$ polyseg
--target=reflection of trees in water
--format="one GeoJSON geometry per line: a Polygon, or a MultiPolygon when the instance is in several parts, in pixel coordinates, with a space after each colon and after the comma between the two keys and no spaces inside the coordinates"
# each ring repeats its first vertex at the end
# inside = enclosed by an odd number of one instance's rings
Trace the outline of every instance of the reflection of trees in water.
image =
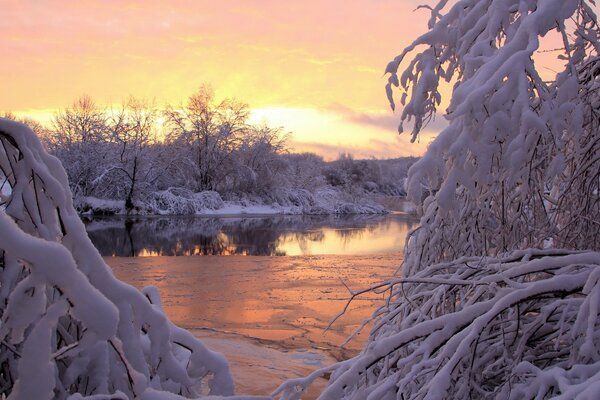
{"type": "MultiPolygon", "coordinates": [[[[392,227],[393,220],[388,218],[389,219],[383,219],[376,224],[366,224],[360,227],[352,227],[341,229],[335,231],[336,235],[339,237],[341,242],[345,245],[356,239],[360,239],[369,235],[367,234],[372,234],[376,231],[390,231],[392,227]]],[[[409,224],[409,229],[413,225],[409,224]]]]}
{"type": "MultiPolygon", "coordinates": [[[[296,242],[302,253],[307,254],[311,254],[311,242],[320,242],[324,240],[325,236],[325,230],[329,229],[345,248],[358,240],[372,238],[378,232],[380,237],[386,233],[392,234],[397,233],[393,226],[400,223],[404,225],[407,231],[413,228],[418,220],[414,217],[388,216],[370,217],[372,216],[353,216],[348,219],[348,216],[336,216],[322,222],[322,226],[317,230],[307,232],[301,231],[285,236],[284,242],[296,242]]],[[[316,229],[314,226],[309,229],[316,229]]]]}
{"type": "Polygon", "coordinates": [[[286,234],[281,237],[280,242],[286,243],[293,242],[297,242],[299,247],[303,254],[310,254],[311,242],[319,242],[324,241],[325,235],[322,229],[318,230],[313,230],[306,232],[295,232],[286,234]]]}
{"type": "Polygon", "coordinates": [[[174,217],[169,218],[103,218],[85,221],[86,227],[91,240],[103,255],[132,256],[144,254],[159,255],[223,254],[227,247],[227,242],[219,235],[222,225],[216,219],[207,219],[198,226],[193,219],[174,217]]]}
{"type": "Polygon", "coordinates": [[[279,249],[282,243],[296,241],[307,253],[311,242],[320,242],[324,240],[324,229],[333,229],[345,242],[360,237],[366,232],[372,232],[378,229],[389,229],[390,225],[399,221],[388,216],[350,216],[286,216],[235,218],[175,217],[151,217],[125,218],[111,217],[88,219],[84,218],[90,238],[103,255],[131,256],[144,255],[231,255],[235,254],[252,255],[283,255],[279,249]]]}

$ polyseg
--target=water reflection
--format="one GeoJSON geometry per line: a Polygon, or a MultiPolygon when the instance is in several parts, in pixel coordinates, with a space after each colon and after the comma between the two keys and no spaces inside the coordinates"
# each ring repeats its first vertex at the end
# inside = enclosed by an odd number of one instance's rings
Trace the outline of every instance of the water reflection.
{"type": "Polygon", "coordinates": [[[174,217],[147,217],[127,218],[111,217],[84,219],[89,236],[103,256],[159,256],[224,255],[298,255],[337,254],[341,255],[401,252],[406,234],[417,222],[416,218],[406,215],[393,214],[372,216],[283,216],[236,218],[174,217]]]}

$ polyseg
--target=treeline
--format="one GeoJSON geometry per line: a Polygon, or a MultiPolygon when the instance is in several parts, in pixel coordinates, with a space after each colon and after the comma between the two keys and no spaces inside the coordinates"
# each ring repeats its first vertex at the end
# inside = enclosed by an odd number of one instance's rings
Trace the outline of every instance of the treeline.
{"type": "Polygon", "coordinates": [[[310,153],[297,154],[291,153],[287,143],[289,136],[283,129],[249,123],[250,112],[248,105],[235,99],[216,100],[212,88],[203,86],[181,106],[170,106],[160,109],[151,102],[130,97],[119,109],[105,109],[98,107],[90,97],[85,96],[76,100],[71,107],[56,114],[48,127],[30,120],[25,121],[36,131],[49,151],[60,159],[68,175],[72,193],[76,198],[87,197],[124,201],[127,210],[134,208],[137,201],[143,201],[153,193],[173,188],[184,189],[193,192],[216,191],[225,198],[238,198],[245,193],[268,199],[272,191],[284,189],[304,189],[310,191],[328,185],[353,195],[367,192],[399,195],[403,195],[402,182],[413,159],[385,160],[354,160],[351,155],[343,154],[334,162],[325,162],[320,156],[310,153]]]}

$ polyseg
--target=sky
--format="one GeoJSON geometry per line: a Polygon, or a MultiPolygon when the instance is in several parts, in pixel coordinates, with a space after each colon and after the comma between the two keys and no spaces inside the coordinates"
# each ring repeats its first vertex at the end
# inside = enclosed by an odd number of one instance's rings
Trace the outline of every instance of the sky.
{"type": "Polygon", "coordinates": [[[159,106],[181,104],[203,84],[212,85],[218,98],[235,97],[250,104],[253,122],[264,122],[292,133],[290,145],[294,151],[311,151],[331,160],[343,152],[353,153],[357,158],[387,158],[421,154],[436,133],[446,125],[441,114],[414,145],[410,143],[408,135],[398,135],[396,130],[400,117],[389,109],[384,90],[386,79],[383,74],[386,64],[426,28],[427,12],[413,10],[425,0],[238,0],[207,1],[203,0],[144,1],[88,0],[0,0],[0,47],[2,54],[0,65],[0,110],[47,120],[55,112],[70,106],[77,97],[87,94],[102,106],[118,105],[131,95],[156,101],[159,106]]]}

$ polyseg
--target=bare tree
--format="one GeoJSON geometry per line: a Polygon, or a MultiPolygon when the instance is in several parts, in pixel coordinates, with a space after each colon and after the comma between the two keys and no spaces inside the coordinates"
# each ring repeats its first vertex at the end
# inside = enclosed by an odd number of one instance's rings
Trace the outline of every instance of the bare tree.
{"type": "Polygon", "coordinates": [[[129,212],[134,206],[134,201],[143,184],[148,189],[152,187],[154,182],[161,173],[163,165],[157,165],[156,131],[157,125],[158,111],[151,103],[130,97],[120,110],[111,113],[108,122],[111,134],[110,138],[115,152],[111,154],[111,163],[107,165],[106,169],[95,181],[100,182],[111,182],[110,187],[123,193],[116,194],[124,198],[126,211],[129,212]],[[118,177],[116,183],[111,181],[115,175],[118,177]]]}
{"type": "Polygon", "coordinates": [[[226,99],[220,102],[215,101],[214,92],[210,87],[205,85],[200,88],[198,92],[190,97],[186,106],[179,109],[168,107],[165,113],[168,130],[167,138],[172,144],[179,147],[181,153],[188,157],[183,161],[194,171],[195,191],[215,190],[218,184],[227,174],[227,164],[235,150],[241,145],[243,133],[248,129],[247,123],[249,112],[247,105],[234,99],[226,99]]]}
{"type": "Polygon", "coordinates": [[[107,117],[104,111],[100,110],[89,96],[82,96],[69,108],[57,114],[54,118],[50,143],[51,151],[61,159],[67,171],[72,192],[76,196],[86,196],[91,195],[94,188],[93,183],[102,170],[106,157],[106,142],[108,129],[107,124],[107,117]]]}

